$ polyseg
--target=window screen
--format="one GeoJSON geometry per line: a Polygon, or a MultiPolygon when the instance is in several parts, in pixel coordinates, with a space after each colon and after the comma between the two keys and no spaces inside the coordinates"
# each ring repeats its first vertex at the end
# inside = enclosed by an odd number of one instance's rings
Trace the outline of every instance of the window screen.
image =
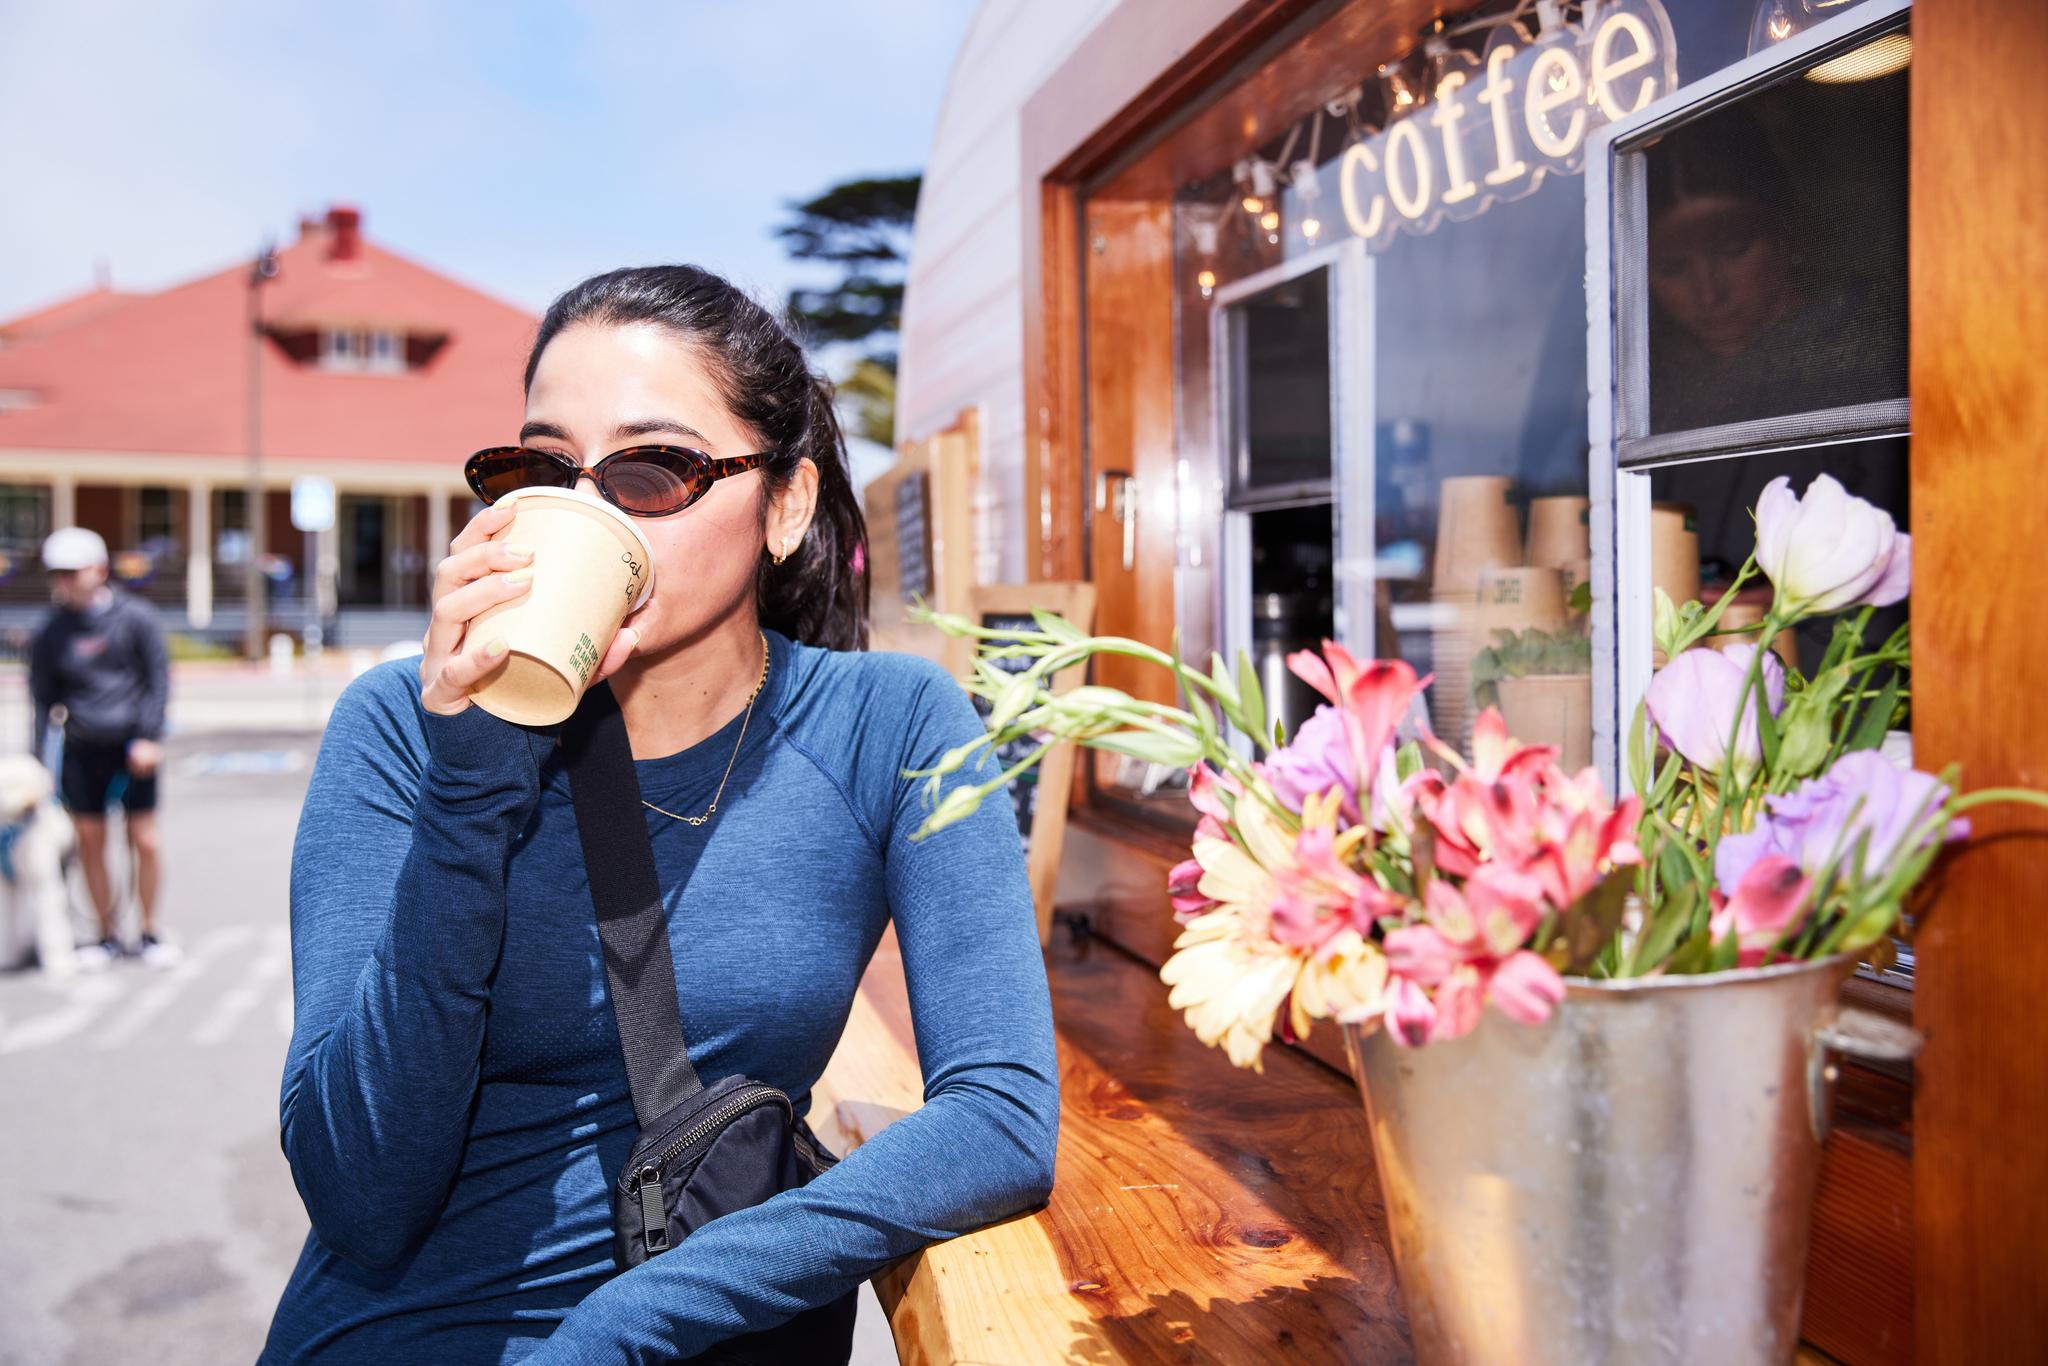
{"type": "Polygon", "coordinates": [[[1756,447],[1903,429],[1906,393],[1907,38],[1902,30],[1878,37],[1855,51],[1809,66],[1686,122],[1623,155],[1616,172],[1635,186],[1617,225],[1620,316],[1642,342],[1625,350],[1624,459],[1688,447],[1756,447]],[[1747,433],[1685,443],[1677,434],[1750,423],[1747,433]],[[1652,438],[1631,451],[1625,438],[1652,438]]]}

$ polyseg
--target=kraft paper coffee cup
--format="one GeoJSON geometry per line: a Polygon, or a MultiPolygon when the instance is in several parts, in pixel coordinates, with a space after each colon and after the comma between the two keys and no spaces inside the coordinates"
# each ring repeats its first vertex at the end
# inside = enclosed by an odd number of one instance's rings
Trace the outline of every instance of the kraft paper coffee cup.
{"type": "Polygon", "coordinates": [[[1477,591],[1479,575],[1484,569],[1519,564],[1522,546],[1518,512],[1512,500],[1512,483],[1506,476],[1469,476],[1444,479],[1441,485],[1436,547],[1433,568],[1433,589],[1440,594],[1469,594],[1477,591]]]}
{"type": "Polygon", "coordinates": [[[1590,558],[1589,498],[1574,496],[1550,496],[1531,500],[1526,550],[1523,562],[1529,565],[1563,570],[1590,558]]]}
{"type": "Polygon", "coordinates": [[[1480,573],[1475,625],[1480,648],[1494,645],[1496,631],[1509,630],[1520,632],[1534,629],[1552,632],[1562,631],[1567,620],[1566,599],[1562,574],[1556,569],[1541,567],[1495,567],[1480,573]]]}
{"type": "Polygon", "coordinates": [[[487,610],[471,622],[469,641],[503,638],[508,648],[505,659],[470,696],[477,705],[505,720],[524,725],[555,725],[571,716],[626,615],[644,602],[653,585],[651,547],[631,518],[595,495],[573,490],[521,489],[497,501],[513,505],[513,519],[496,540],[533,547],[531,588],[525,595],[487,610]]]}
{"type": "Polygon", "coordinates": [[[1677,608],[1700,596],[1699,548],[1693,509],[1689,505],[1672,502],[1658,502],[1653,505],[1650,527],[1652,584],[1665,591],[1677,608]]]}

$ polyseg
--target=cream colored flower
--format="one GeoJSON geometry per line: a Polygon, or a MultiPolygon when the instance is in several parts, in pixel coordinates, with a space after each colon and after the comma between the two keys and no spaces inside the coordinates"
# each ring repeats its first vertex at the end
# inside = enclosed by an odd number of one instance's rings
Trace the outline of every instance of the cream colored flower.
{"type": "Polygon", "coordinates": [[[1169,1005],[1184,1012],[1187,1023],[1206,1045],[1222,1044],[1233,1065],[1262,1070],[1261,1051],[1270,1038],[1276,1011],[1294,985],[1299,966],[1299,957],[1248,926],[1244,916],[1232,909],[1217,909],[1192,921],[1175,942],[1176,951],[1161,969],[1161,978],[1170,988],[1169,1005]]]}
{"type": "Polygon", "coordinates": [[[1322,952],[1301,965],[1290,1004],[1290,1025],[1296,1035],[1306,1037],[1313,1019],[1355,1019],[1380,1012],[1388,974],[1387,961],[1377,946],[1354,929],[1346,928],[1333,936],[1322,952]]]}

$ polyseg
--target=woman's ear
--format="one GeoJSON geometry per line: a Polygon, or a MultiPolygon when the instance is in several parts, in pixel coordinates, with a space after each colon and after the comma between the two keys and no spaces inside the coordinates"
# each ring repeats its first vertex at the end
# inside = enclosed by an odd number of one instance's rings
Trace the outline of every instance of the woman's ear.
{"type": "Polygon", "coordinates": [[[795,553],[809,527],[815,508],[819,484],[819,472],[813,459],[801,458],[787,485],[771,501],[765,528],[767,554],[778,560],[795,553]]]}

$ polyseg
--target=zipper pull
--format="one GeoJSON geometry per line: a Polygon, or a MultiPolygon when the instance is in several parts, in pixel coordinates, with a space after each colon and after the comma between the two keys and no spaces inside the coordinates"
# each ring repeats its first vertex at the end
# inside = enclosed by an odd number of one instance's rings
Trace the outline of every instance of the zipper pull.
{"type": "Polygon", "coordinates": [[[653,1166],[641,1168],[637,1179],[644,1239],[650,1256],[665,1251],[670,1246],[659,1171],[653,1166]]]}

